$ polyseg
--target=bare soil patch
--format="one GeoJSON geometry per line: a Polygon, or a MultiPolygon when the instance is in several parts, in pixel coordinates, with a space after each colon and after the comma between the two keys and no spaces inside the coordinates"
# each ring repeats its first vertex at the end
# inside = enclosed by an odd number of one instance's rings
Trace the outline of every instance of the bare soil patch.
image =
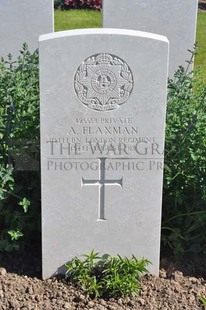
{"type": "Polygon", "coordinates": [[[206,260],[202,257],[189,258],[181,263],[178,263],[171,259],[162,259],[161,264],[160,278],[151,275],[147,275],[142,278],[142,288],[138,297],[132,298],[123,298],[106,300],[102,299],[93,300],[85,296],[81,290],[67,283],[64,279],[58,278],[49,279],[45,281],[41,280],[41,260],[40,251],[32,251],[28,250],[24,252],[15,254],[0,253],[0,310],[6,310],[10,309],[17,310],[55,310],[59,309],[82,310],[127,310],[132,309],[136,310],[140,309],[151,310],[179,310],[188,309],[195,310],[204,309],[200,302],[198,297],[202,296],[206,297],[206,260]]]}

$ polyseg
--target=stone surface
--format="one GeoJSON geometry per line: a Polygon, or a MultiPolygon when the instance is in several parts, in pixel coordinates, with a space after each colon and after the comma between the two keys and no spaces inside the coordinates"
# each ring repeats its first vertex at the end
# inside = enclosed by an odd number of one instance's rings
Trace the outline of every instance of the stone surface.
{"type": "Polygon", "coordinates": [[[131,0],[128,5],[128,0],[103,0],[103,27],[133,29],[155,33],[166,36],[170,42],[170,57],[169,76],[172,77],[180,64],[186,68],[189,64],[184,61],[191,59],[191,53],[188,52],[188,49],[192,50],[195,42],[196,32],[197,13],[198,5],[198,0],[150,0],[131,0]]]}
{"type": "Polygon", "coordinates": [[[22,48],[23,43],[28,43],[30,52],[34,52],[38,47],[38,38],[41,34],[53,32],[53,0],[36,0],[32,1],[26,0],[0,0],[0,57],[6,57],[9,53],[13,55],[15,59],[19,54],[19,52],[22,48]]]}
{"type": "Polygon", "coordinates": [[[7,272],[5,268],[0,267],[0,275],[6,275],[7,272]]]}
{"type": "Polygon", "coordinates": [[[159,271],[159,259],[163,165],[163,153],[165,122],[168,57],[168,40],[162,36],[129,30],[101,29],[91,29],[87,30],[76,30],[40,36],[40,77],[41,99],[41,158],[42,190],[42,223],[43,277],[46,278],[64,271],[64,264],[73,257],[88,253],[93,249],[101,254],[121,255],[131,257],[132,253],[140,260],[143,256],[151,261],[150,271],[157,275],[159,271]]]}

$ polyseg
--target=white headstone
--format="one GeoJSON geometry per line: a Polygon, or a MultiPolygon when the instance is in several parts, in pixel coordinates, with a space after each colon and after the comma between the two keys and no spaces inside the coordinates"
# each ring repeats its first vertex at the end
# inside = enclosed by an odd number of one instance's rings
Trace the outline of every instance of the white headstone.
{"type": "Polygon", "coordinates": [[[140,259],[144,257],[152,261],[151,272],[158,275],[159,261],[163,164],[163,153],[165,122],[168,57],[168,40],[164,37],[157,35],[129,30],[105,29],[90,29],[86,30],[76,30],[40,36],[40,75],[41,97],[41,157],[42,189],[42,219],[43,277],[47,278],[61,271],[61,267],[72,258],[89,252],[93,249],[102,254],[120,255],[129,257],[133,254],[140,259]]]}
{"type": "Polygon", "coordinates": [[[38,47],[38,39],[41,34],[53,32],[54,28],[53,15],[53,0],[32,0],[34,1],[26,0],[0,0],[0,57],[6,58],[9,53],[13,55],[13,59],[16,59],[19,55],[19,50],[21,50],[24,42],[28,43],[29,49],[30,52],[34,52],[38,47]]]}
{"type": "MultiPolygon", "coordinates": [[[[169,76],[172,78],[180,65],[186,68],[188,64],[186,61],[190,60],[191,56],[187,49],[193,50],[196,36],[196,26],[197,18],[198,0],[129,0],[103,0],[103,27],[108,28],[119,28],[132,29],[160,34],[167,37],[170,43],[170,55],[169,76]]],[[[193,69],[191,65],[189,69],[193,69]]]]}

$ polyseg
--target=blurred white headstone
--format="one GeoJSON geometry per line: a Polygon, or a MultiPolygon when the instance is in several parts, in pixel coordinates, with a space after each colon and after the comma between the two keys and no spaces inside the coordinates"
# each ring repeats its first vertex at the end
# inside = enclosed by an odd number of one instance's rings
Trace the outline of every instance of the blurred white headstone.
{"type": "Polygon", "coordinates": [[[53,32],[54,28],[53,14],[54,14],[53,4],[53,0],[32,0],[34,1],[26,0],[0,0],[0,57],[6,58],[9,53],[13,55],[13,59],[16,59],[19,54],[19,50],[22,50],[23,43],[27,43],[29,47],[29,52],[34,52],[38,47],[38,39],[41,34],[53,32]]]}
{"type": "MultiPolygon", "coordinates": [[[[193,50],[196,36],[197,11],[198,7],[198,0],[117,0],[103,0],[103,27],[108,28],[117,28],[132,29],[154,33],[166,36],[170,43],[170,49],[169,76],[172,78],[180,65],[186,68],[189,64],[185,61],[189,61],[191,57],[191,53],[188,52],[188,49],[193,50]]],[[[189,69],[192,69],[192,64],[189,69]]]]}

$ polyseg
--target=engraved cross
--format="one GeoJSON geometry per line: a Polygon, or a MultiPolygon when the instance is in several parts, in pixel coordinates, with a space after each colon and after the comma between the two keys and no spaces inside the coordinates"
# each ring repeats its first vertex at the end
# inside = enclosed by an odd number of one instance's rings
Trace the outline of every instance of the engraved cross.
{"type": "Polygon", "coordinates": [[[121,186],[122,188],[123,182],[123,178],[114,180],[106,180],[105,177],[105,164],[106,158],[99,158],[100,165],[100,169],[99,174],[100,172],[100,176],[98,180],[84,180],[86,179],[82,178],[82,185],[85,186],[89,185],[98,186],[99,188],[99,197],[98,216],[98,220],[105,220],[105,185],[114,185],[121,186]]]}

